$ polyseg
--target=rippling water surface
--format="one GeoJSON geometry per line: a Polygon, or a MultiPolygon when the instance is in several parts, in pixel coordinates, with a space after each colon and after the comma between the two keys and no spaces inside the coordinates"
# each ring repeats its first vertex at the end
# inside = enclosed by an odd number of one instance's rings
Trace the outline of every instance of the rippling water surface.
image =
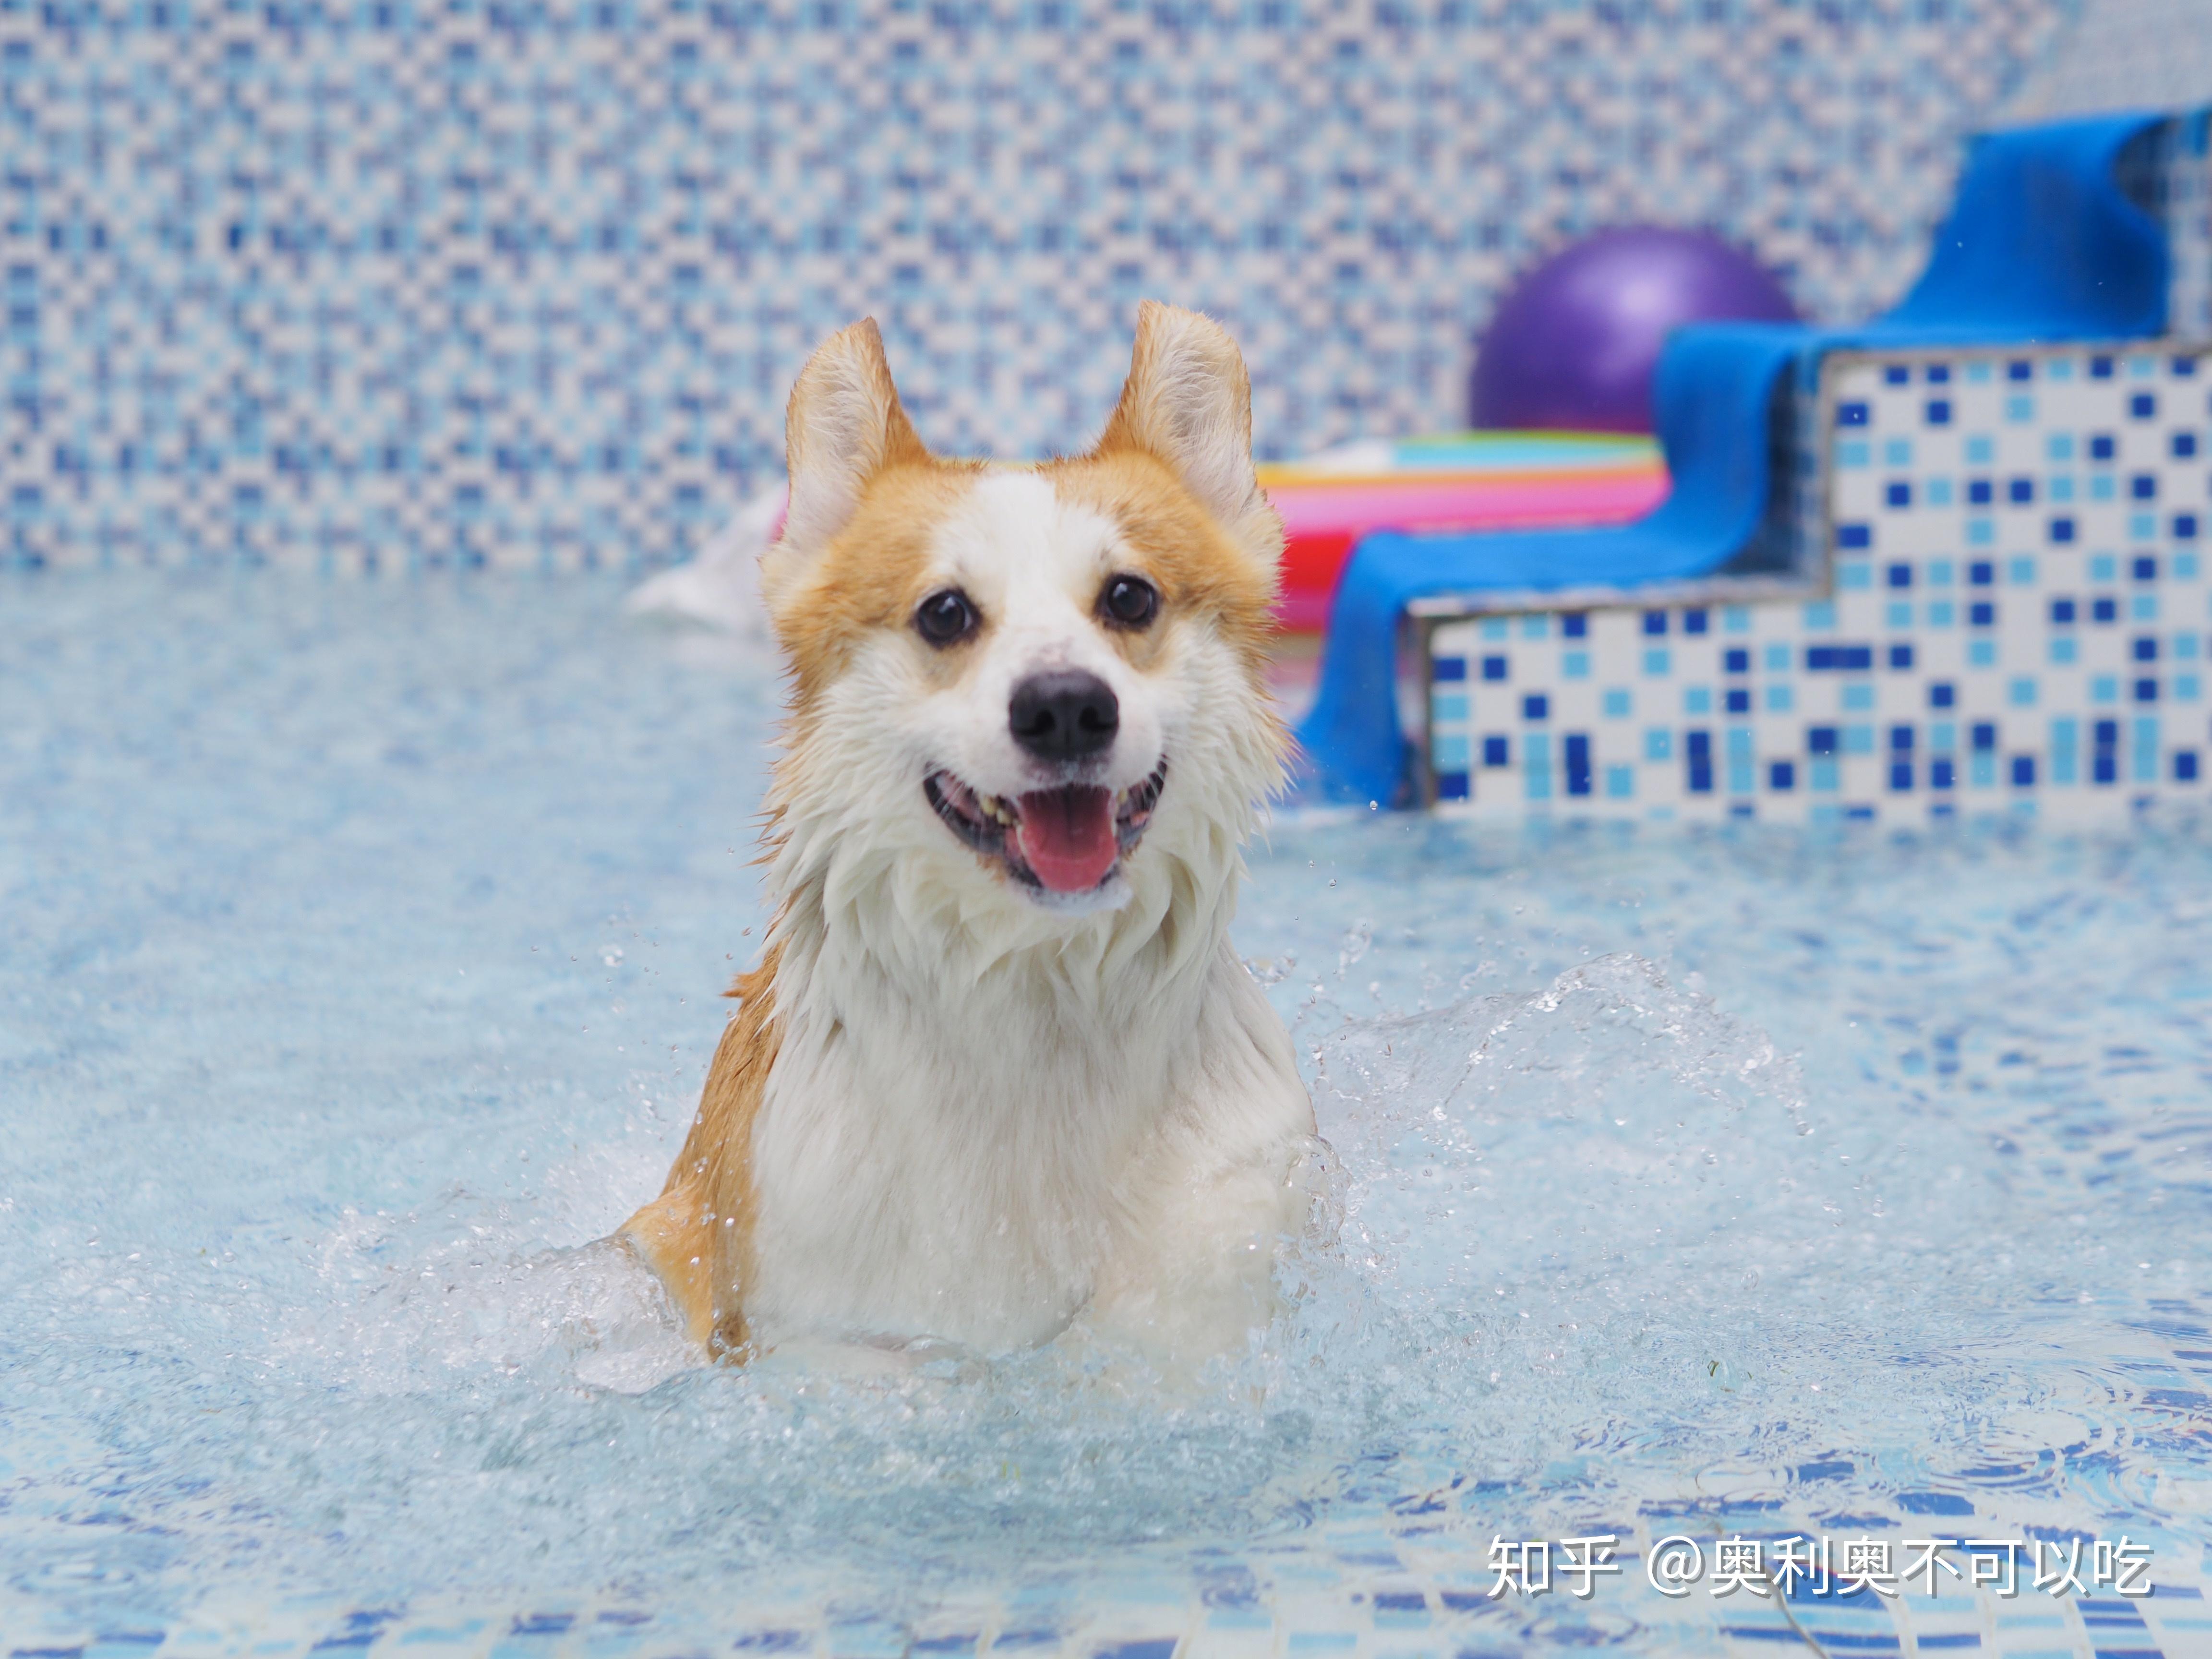
{"type": "MultiPolygon", "coordinates": [[[[124,575],[10,582],[0,603],[0,1611],[43,1627],[252,1628],[284,1607],[390,1620],[424,1607],[585,1607],[665,1633],[730,1632],[767,1607],[828,1608],[909,1635],[969,1604],[1063,1633],[1115,1599],[1234,1611],[1365,1571],[1418,1580],[1414,1605],[1447,1613],[1438,1585],[1484,1585],[1492,1535],[1929,1527],[1997,1536],[2132,1534],[2192,1581],[2212,1531],[2211,1285],[2212,836],[2179,819],[2066,839],[2015,826],[1923,837],[1666,830],[1496,834],[1389,817],[1280,818],[1255,857],[1237,942],[1295,1030],[1339,1165],[1340,1236],[1285,1265],[1291,1312],[1199,1395],[1164,1397],[1067,1353],[944,1357],[882,1378],[689,1368],[634,1268],[592,1244],[659,1184],[763,917],[749,858],[777,682],[755,653],[615,623],[616,592],[591,583],[386,586],[124,575]]],[[[1468,1611],[1498,1636],[1663,1650],[1678,1638],[1601,1596],[1468,1611]]]]}

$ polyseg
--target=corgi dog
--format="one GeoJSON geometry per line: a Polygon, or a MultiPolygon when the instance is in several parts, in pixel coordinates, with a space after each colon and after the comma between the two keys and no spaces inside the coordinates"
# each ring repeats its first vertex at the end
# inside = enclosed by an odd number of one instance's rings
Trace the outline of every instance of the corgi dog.
{"type": "Polygon", "coordinates": [[[822,344],[798,379],[787,410],[788,509],[781,535],[761,557],[762,591],[790,673],[787,723],[767,805],[763,861],[775,903],[759,964],[741,976],[694,1124],[662,1190],[621,1231],[657,1273],[694,1342],[737,1359],[792,1341],[1006,1348],[1048,1341],[1079,1317],[1155,1357],[1197,1358],[1236,1347],[1272,1314],[1274,1246],[1305,1224],[1316,1124],[1287,1032],[1230,945],[1245,839],[1284,773],[1287,740],[1262,680],[1283,532],[1252,468],[1249,380],[1236,345],[1206,318],[1147,302],[1120,403],[1091,453],[1020,470],[933,457],[902,411],[872,319],[822,344]]]}

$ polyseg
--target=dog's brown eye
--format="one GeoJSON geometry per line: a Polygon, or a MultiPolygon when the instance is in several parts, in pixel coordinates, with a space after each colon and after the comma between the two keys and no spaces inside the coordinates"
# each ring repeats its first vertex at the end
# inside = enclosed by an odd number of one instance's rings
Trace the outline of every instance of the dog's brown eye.
{"type": "Polygon", "coordinates": [[[915,615],[915,625],[922,636],[934,646],[948,646],[967,636],[977,626],[977,614],[966,595],[957,589],[944,589],[932,594],[921,602],[915,615]]]}
{"type": "Polygon", "coordinates": [[[1136,577],[1123,575],[1109,579],[1100,600],[1106,616],[1119,625],[1140,629],[1149,625],[1156,618],[1158,605],[1158,593],[1152,585],[1136,577]]]}

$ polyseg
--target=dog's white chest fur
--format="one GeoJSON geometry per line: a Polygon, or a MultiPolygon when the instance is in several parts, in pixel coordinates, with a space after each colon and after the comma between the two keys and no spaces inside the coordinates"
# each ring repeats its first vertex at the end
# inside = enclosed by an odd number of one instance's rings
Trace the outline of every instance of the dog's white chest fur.
{"type": "MultiPolygon", "coordinates": [[[[1231,1289],[1246,1316],[1277,1235],[1298,1228],[1305,1198],[1292,1177],[1311,1116],[1282,1028],[1225,943],[1182,963],[1137,962],[1110,981],[1033,946],[970,982],[957,971],[918,989],[863,950],[826,948],[808,968],[787,959],[780,981],[806,988],[787,1008],[781,1048],[754,1129],[754,1171],[761,1194],[750,1311],[763,1338],[798,1331],[850,1339],[939,1337],[987,1348],[1048,1340],[1103,1291],[1108,1319],[1151,1328],[1164,1316],[1154,1299],[1171,1283],[1179,1286],[1169,1323],[1216,1318],[1208,1304],[1231,1289]],[[1243,1263],[1228,1286],[1218,1268],[1225,1257],[1243,1263]]],[[[1176,1346],[1181,1329],[1133,1331],[1176,1346]]]]}

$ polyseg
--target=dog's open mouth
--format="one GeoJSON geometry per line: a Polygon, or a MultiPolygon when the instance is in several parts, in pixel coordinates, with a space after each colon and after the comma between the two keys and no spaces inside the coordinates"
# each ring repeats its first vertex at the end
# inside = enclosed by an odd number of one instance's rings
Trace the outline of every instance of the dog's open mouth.
{"type": "Polygon", "coordinates": [[[1121,858],[1136,848],[1150,820],[1165,781],[1165,760],[1147,778],[1116,794],[1100,786],[1072,784],[1008,798],[980,794],[947,770],[933,771],[924,780],[925,793],[933,808],[958,838],[980,855],[1001,861],[1015,879],[1059,895],[1088,893],[1106,881],[1121,858]]]}

